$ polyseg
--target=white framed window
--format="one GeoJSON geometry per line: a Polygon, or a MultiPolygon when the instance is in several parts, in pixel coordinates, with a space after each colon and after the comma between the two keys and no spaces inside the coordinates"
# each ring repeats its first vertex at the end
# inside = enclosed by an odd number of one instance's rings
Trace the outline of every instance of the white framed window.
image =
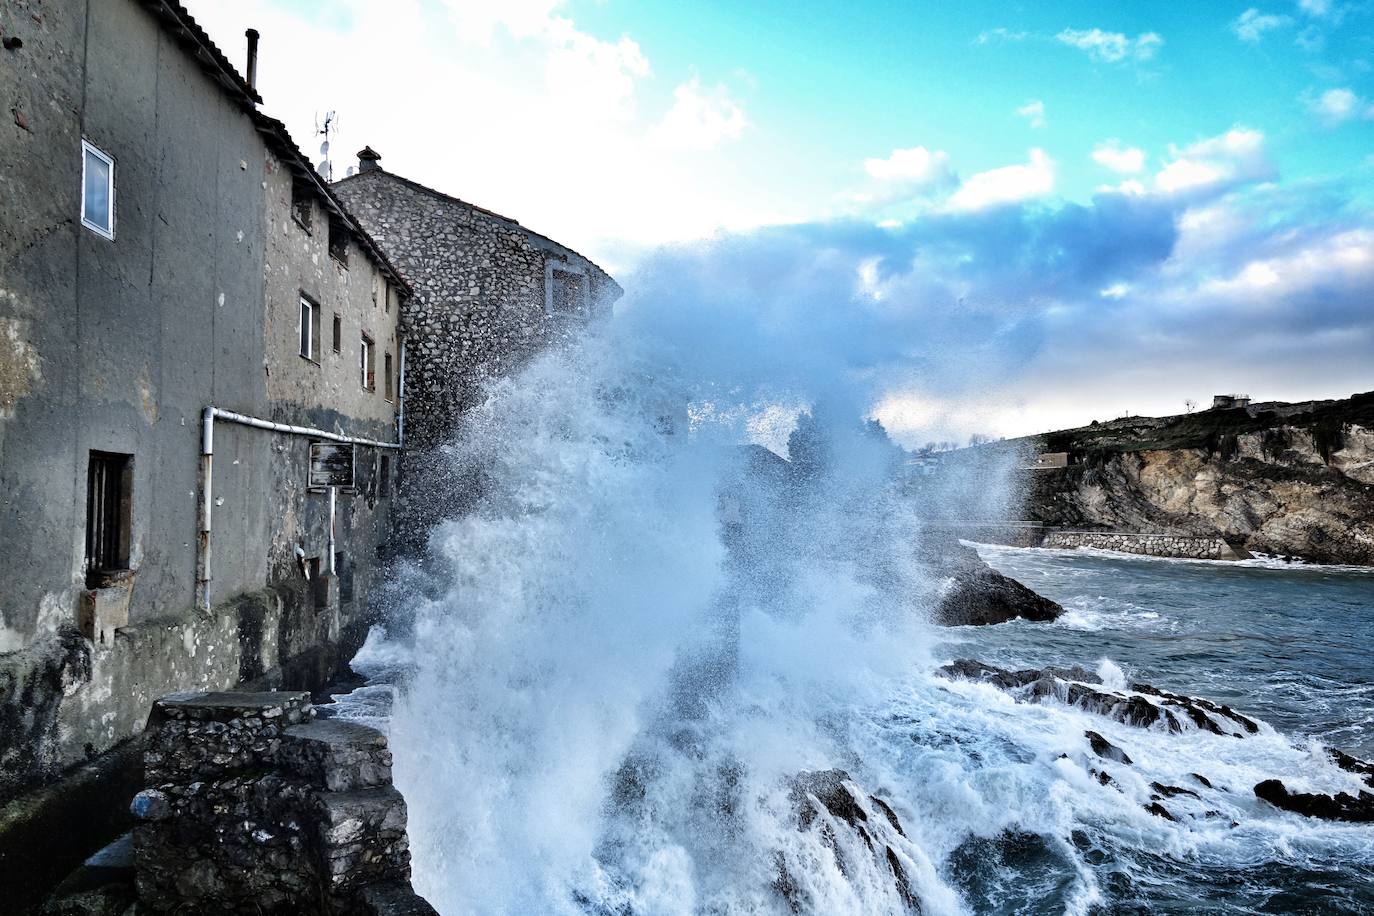
{"type": "Polygon", "coordinates": [[[81,220],[83,225],[105,238],[113,240],[115,228],[115,185],[114,180],[115,164],[111,157],[83,139],[82,144],[82,183],[81,220]]]}
{"type": "Polygon", "coordinates": [[[361,387],[368,391],[375,391],[375,366],[374,343],[372,339],[363,333],[360,344],[360,379],[361,387]]]}
{"type": "Polygon", "coordinates": [[[302,357],[318,363],[319,355],[320,317],[320,307],[303,295],[299,299],[299,352],[302,357]]]}

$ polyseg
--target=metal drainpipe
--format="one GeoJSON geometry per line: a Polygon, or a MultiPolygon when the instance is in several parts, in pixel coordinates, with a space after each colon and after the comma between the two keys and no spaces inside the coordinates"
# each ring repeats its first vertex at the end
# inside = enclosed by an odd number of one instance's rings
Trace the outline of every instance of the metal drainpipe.
{"type": "Polygon", "coordinates": [[[398,447],[403,447],[405,426],[405,408],[406,350],[406,341],[403,334],[400,339],[399,356],[398,395],[397,431],[398,447]]]}
{"type": "MultiPolygon", "coordinates": [[[[213,427],[216,419],[252,427],[288,434],[394,450],[402,448],[400,442],[392,443],[334,433],[324,430],[268,421],[207,405],[202,412],[201,450],[201,483],[197,548],[197,571],[196,604],[204,610],[210,610],[209,584],[211,579],[211,533],[213,486],[213,427]]],[[[329,570],[334,571],[334,536],[335,488],[330,487],[329,570]]]]}

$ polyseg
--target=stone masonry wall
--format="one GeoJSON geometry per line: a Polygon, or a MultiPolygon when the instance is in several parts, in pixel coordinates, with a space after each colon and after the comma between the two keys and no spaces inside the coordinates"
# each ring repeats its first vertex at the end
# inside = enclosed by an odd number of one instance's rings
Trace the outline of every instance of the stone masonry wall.
{"type": "Polygon", "coordinates": [[[404,407],[406,444],[396,511],[399,546],[414,546],[430,526],[453,508],[446,500],[462,499],[471,482],[455,481],[437,449],[450,439],[465,412],[481,400],[485,383],[514,371],[545,346],[577,331],[591,316],[607,311],[622,291],[612,278],[585,257],[504,217],[371,166],[332,186],[337,196],[373,238],[411,286],[414,293],[400,310],[406,350],[404,407]]]}
{"type": "Polygon", "coordinates": [[[203,693],[170,695],[156,703],[153,732],[144,758],[149,787],[135,798],[135,864],[140,913],[213,912],[219,914],[339,914],[343,916],[389,913],[433,914],[433,910],[411,890],[405,802],[391,783],[391,757],[384,735],[368,726],[333,720],[316,720],[305,692],[203,693]]]}
{"type": "Polygon", "coordinates": [[[1220,537],[1208,537],[1117,532],[1094,532],[1052,531],[1046,534],[1040,546],[1057,549],[1091,548],[1172,558],[1224,560],[1234,560],[1243,558],[1220,537]]]}

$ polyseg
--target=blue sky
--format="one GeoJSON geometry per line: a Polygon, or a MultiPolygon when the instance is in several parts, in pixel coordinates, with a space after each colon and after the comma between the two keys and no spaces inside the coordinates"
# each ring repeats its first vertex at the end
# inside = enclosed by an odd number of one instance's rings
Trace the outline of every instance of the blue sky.
{"type": "MultiPolygon", "coordinates": [[[[939,325],[943,364],[973,367],[935,380],[900,363],[913,346],[885,355],[870,408],[911,441],[934,431],[1011,434],[1127,413],[1167,413],[1232,388],[1279,400],[1342,395],[1374,386],[1374,1],[1278,0],[1274,2],[1000,3],[634,2],[622,0],[397,0],[391,3],[191,0],[187,5],[236,60],[247,24],[264,33],[260,82],[268,111],[285,119],[307,151],[319,111],[339,111],[338,172],[365,143],[383,152],[383,166],[514,217],[595,257],[648,296],[679,294],[643,265],[671,263],[716,285],[692,284],[694,295],[736,302],[789,288],[801,269],[839,313],[911,334],[939,325]],[[957,341],[982,335],[1006,346],[958,353],[957,341]]],[[[775,316],[786,304],[758,302],[775,316]]]]}

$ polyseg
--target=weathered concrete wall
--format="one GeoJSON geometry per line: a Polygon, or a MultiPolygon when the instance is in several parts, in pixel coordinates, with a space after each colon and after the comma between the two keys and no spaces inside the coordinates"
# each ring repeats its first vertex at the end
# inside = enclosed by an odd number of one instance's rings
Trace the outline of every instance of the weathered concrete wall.
{"type": "Polygon", "coordinates": [[[1091,548],[1171,558],[1233,560],[1244,558],[1221,538],[1164,534],[1113,532],[1052,531],[1046,533],[1040,547],[1060,549],[1091,548]]]}
{"type": "MultiPolygon", "coordinates": [[[[194,589],[198,415],[210,402],[250,413],[267,408],[262,362],[263,144],[249,121],[135,2],[14,2],[9,18],[23,25],[24,48],[7,52],[0,73],[0,97],[23,115],[0,123],[0,287],[0,578],[0,653],[21,648],[74,621],[83,578],[87,462],[92,449],[133,455],[131,619],[150,618],[190,605],[194,589]],[[113,242],[80,226],[81,137],[115,158],[116,224],[113,242]]],[[[222,474],[226,492],[260,492],[268,485],[266,441],[225,442],[232,455],[222,474]]],[[[266,562],[229,544],[218,558],[217,587],[221,596],[263,587],[266,562]]],[[[270,508],[241,507],[265,540],[270,508]]]]}
{"type": "MultiPolygon", "coordinates": [[[[337,580],[320,589],[303,576],[296,549],[328,566],[328,495],[306,491],[309,440],[221,422],[215,428],[213,527],[208,613],[195,606],[201,412],[205,406],[394,442],[396,404],[385,399],[383,353],[395,350],[396,306],[371,305],[378,265],[351,241],[349,270],[339,271],[327,255],[328,222],[321,213],[315,238],[295,234],[281,140],[265,141],[261,121],[178,42],[188,30],[169,26],[136,0],[12,0],[3,23],[25,41],[22,49],[0,51],[0,97],[17,112],[0,122],[0,488],[0,757],[0,887],[17,888],[39,879],[24,836],[62,836],[65,853],[47,849],[44,867],[53,867],[94,838],[107,810],[76,819],[38,789],[140,734],[153,698],[177,690],[226,688],[244,682],[311,689],[324,684],[365,635],[368,594],[389,529],[389,498],[379,480],[379,456],[359,448],[357,489],[338,496],[335,548],[344,561],[337,580]],[[83,598],[88,460],[93,450],[132,455],[127,622],[89,640],[76,630],[83,598]],[[113,241],[80,226],[81,139],[85,137],[115,160],[115,229],[113,241]],[[306,366],[296,352],[298,291],[347,313],[343,353],[306,366]],[[358,386],[357,343],[361,327],[375,329],[379,379],[375,393],[358,386]]],[[[127,801],[114,791],[101,801],[116,809],[127,801]]]]}

